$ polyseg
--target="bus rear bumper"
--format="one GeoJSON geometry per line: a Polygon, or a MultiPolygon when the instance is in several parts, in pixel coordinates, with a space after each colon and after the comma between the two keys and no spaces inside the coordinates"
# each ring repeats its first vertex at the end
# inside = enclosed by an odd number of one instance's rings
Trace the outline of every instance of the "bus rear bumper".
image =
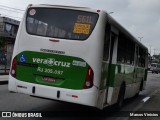
{"type": "Polygon", "coordinates": [[[9,80],[9,91],[15,92],[22,93],[30,95],[37,97],[41,97],[43,98],[56,100],[68,102],[80,104],[90,106],[97,107],[97,99],[98,91],[96,87],[92,87],[91,89],[77,90],[67,89],[54,87],[41,85],[38,84],[28,83],[14,79],[15,78],[11,77],[12,79],[9,80]]]}

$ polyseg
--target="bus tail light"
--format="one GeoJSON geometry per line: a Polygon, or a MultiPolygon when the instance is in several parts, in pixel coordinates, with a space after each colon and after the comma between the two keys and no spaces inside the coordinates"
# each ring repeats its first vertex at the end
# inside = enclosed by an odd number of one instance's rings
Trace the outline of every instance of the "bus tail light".
{"type": "Polygon", "coordinates": [[[94,74],[92,68],[91,70],[91,66],[90,68],[89,66],[86,78],[85,83],[83,88],[86,89],[91,88],[93,86],[93,82],[94,74]]]}
{"type": "Polygon", "coordinates": [[[16,58],[15,56],[12,62],[12,66],[10,72],[11,75],[15,78],[16,78],[16,69],[17,63],[16,58]]]}

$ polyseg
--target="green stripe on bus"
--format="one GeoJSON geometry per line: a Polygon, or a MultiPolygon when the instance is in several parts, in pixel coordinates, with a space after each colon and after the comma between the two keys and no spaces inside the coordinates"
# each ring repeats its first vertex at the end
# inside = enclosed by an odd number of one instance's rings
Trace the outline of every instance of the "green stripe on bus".
{"type": "Polygon", "coordinates": [[[137,82],[141,82],[141,80],[145,80],[147,75],[145,72],[145,68],[137,67],[131,65],[117,64],[113,64],[103,63],[102,66],[102,75],[101,80],[100,89],[105,89],[107,87],[118,87],[122,84],[123,80],[126,84],[127,85],[137,82]],[[106,79],[106,83],[105,85],[105,81],[106,79]]]}

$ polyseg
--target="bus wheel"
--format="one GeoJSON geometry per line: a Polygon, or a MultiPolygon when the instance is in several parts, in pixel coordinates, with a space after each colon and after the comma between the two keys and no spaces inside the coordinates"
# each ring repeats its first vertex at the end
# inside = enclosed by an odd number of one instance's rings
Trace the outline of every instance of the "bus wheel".
{"type": "Polygon", "coordinates": [[[118,110],[120,110],[123,104],[125,92],[125,83],[123,83],[120,88],[120,89],[117,102],[116,106],[118,110]]]}

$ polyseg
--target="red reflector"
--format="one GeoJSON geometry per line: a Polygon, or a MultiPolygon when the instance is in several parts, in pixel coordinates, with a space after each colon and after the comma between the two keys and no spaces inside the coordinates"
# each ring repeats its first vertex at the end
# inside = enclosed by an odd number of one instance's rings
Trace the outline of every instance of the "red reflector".
{"type": "Polygon", "coordinates": [[[78,96],[74,95],[71,96],[74,98],[78,98],[78,96]]]}
{"type": "Polygon", "coordinates": [[[97,10],[97,12],[100,12],[100,10],[97,10]]]}
{"type": "Polygon", "coordinates": [[[49,39],[49,41],[54,42],[59,42],[59,40],[51,39],[49,39]]]}

